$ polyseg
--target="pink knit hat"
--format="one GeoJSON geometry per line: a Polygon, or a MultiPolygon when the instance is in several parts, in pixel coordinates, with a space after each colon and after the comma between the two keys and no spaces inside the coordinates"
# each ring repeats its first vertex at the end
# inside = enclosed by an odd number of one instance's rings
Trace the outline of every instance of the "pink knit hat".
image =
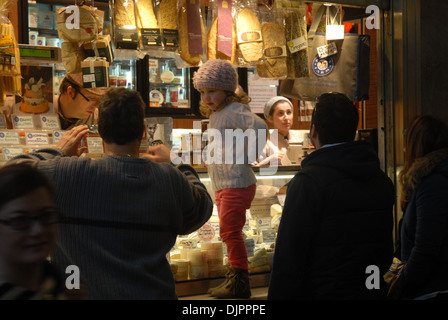
{"type": "Polygon", "coordinates": [[[202,88],[206,88],[221,89],[221,90],[234,92],[236,90],[238,83],[238,76],[236,71],[232,64],[224,60],[215,59],[213,60],[209,60],[202,65],[194,74],[193,78],[193,82],[194,88],[198,90],[202,88]]]}

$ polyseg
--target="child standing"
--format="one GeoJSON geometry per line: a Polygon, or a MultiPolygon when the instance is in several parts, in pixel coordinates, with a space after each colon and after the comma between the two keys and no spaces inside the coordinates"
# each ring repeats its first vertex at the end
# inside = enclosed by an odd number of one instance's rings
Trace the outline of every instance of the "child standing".
{"type": "MultiPolygon", "coordinates": [[[[215,202],[218,210],[220,234],[222,241],[226,244],[228,257],[230,266],[224,283],[217,287],[209,290],[210,295],[220,298],[249,298],[251,294],[249,281],[247,252],[242,232],[246,219],[246,209],[249,209],[256,192],[256,178],[248,161],[247,153],[244,158],[244,163],[240,164],[234,157],[237,146],[233,142],[233,148],[226,148],[225,140],[218,142],[214,140],[209,142],[208,147],[221,155],[220,159],[226,159],[225,152],[231,150],[234,154],[232,155],[233,163],[226,163],[224,160],[220,163],[209,162],[208,171],[215,194],[215,202]]],[[[238,84],[238,76],[233,66],[227,61],[217,59],[209,60],[200,67],[193,77],[193,86],[201,93],[201,107],[210,115],[209,129],[218,130],[224,140],[226,133],[226,129],[235,130],[240,129],[244,132],[249,129],[255,131],[255,138],[258,139],[258,130],[264,130],[264,134],[267,135],[267,127],[264,121],[250,110],[247,104],[250,100],[246,94],[235,94],[238,84]]],[[[244,149],[247,152],[247,144],[244,149]]]]}

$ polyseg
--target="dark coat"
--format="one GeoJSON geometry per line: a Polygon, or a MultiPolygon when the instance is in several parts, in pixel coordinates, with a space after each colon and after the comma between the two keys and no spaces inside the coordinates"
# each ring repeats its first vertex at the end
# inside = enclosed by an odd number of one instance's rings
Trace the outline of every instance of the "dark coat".
{"type": "Polygon", "coordinates": [[[407,198],[408,202],[405,208],[401,224],[400,236],[401,242],[401,260],[407,262],[404,272],[404,296],[414,298],[429,293],[442,290],[448,290],[448,166],[448,150],[440,150],[431,153],[417,160],[410,168],[405,178],[409,189],[407,198]]]}
{"type": "Polygon", "coordinates": [[[386,287],[381,276],[388,270],[393,258],[393,242],[392,238],[393,218],[394,188],[391,181],[380,168],[379,161],[374,149],[366,142],[351,142],[339,145],[321,148],[315,151],[302,161],[302,169],[289,184],[275,248],[274,261],[268,296],[269,299],[375,299],[384,298],[386,287]],[[379,289],[367,289],[366,282],[371,273],[366,273],[367,266],[375,265],[380,269],[376,275],[380,285],[379,289]]]}

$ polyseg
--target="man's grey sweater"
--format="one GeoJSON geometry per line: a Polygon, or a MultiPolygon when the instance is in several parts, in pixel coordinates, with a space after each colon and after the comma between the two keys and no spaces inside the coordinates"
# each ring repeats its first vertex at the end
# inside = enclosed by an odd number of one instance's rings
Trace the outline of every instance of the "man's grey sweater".
{"type": "Polygon", "coordinates": [[[55,183],[57,194],[57,203],[62,211],[63,219],[59,225],[57,246],[52,257],[52,262],[58,271],[59,275],[65,279],[71,274],[65,274],[67,266],[76,265],[80,272],[80,281],[86,290],[89,299],[177,299],[174,279],[166,255],[175,243],[177,235],[187,234],[196,230],[209,220],[212,212],[213,203],[204,185],[200,182],[196,173],[190,166],[182,165],[177,168],[167,163],[157,163],[144,159],[107,155],[94,161],[89,158],[67,157],[59,149],[42,149],[37,152],[21,155],[10,161],[31,161],[55,183]]]}

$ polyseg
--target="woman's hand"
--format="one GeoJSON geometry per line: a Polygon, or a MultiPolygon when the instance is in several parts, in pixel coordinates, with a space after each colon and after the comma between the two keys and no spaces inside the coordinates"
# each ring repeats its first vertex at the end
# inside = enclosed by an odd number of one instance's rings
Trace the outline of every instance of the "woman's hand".
{"type": "Polygon", "coordinates": [[[66,156],[79,156],[88,149],[85,147],[80,147],[81,141],[89,131],[88,127],[84,125],[80,125],[71,129],[64,133],[59,142],[57,143],[56,148],[61,149],[66,156]]]}
{"type": "Polygon", "coordinates": [[[277,158],[280,164],[281,162],[281,160],[285,157],[286,153],[287,152],[279,151],[278,150],[277,158]]]}

